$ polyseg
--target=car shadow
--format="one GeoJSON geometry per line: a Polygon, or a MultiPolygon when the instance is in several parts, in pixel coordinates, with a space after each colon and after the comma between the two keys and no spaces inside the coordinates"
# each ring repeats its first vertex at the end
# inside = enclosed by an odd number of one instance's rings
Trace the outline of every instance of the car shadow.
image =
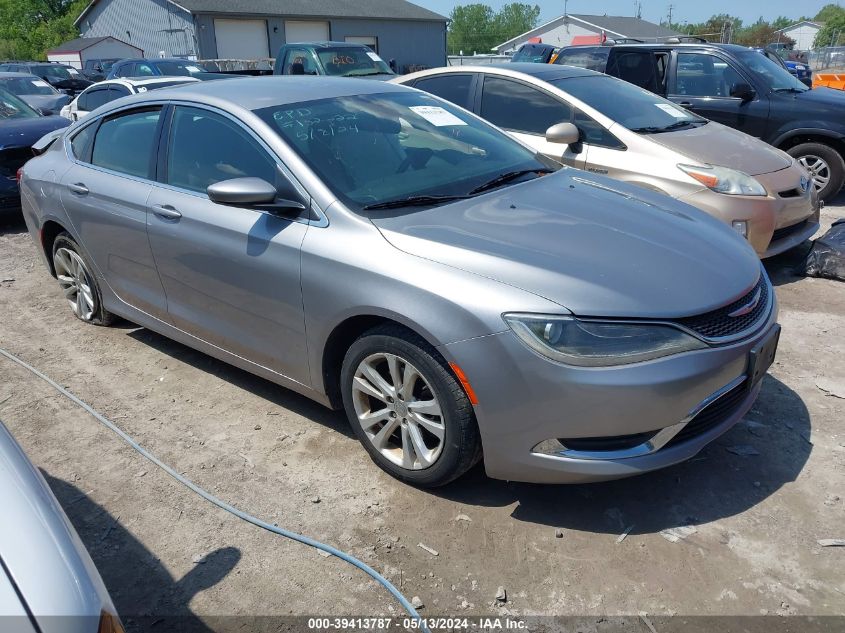
{"type": "Polygon", "coordinates": [[[224,547],[211,552],[195,563],[194,567],[180,579],[175,579],[161,562],[115,517],[72,484],[41,471],[80,537],[96,566],[121,618],[129,633],[137,631],[190,631],[198,633],[209,633],[213,630],[191,611],[188,605],[195,595],[218,584],[235,568],[241,557],[241,551],[234,547],[224,547]]]}
{"type": "Polygon", "coordinates": [[[22,215],[19,211],[15,212],[0,212],[0,235],[10,235],[24,233],[28,231],[22,215]]]}
{"type": "Polygon", "coordinates": [[[797,478],[811,454],[809,412],[799,396],[774,377],[767,376],[755,406],[735,427],[709,445],[691,460],[663,470],[627,479],[591,484],[551,486],[497,481],[487,478],[481,465],[454,483],[429,493],[469,506],[505,507],[517,503],[511,516],[518,521],[594,533],[619,534],[633,524],[632,534],[645,534],[683,525],[709,523],[745,512],[797,478]],[[744,450],[749,447],[760,454],[743,456],[732,453],[728,449],[744,450]]]}
{"type": "Polygon", "coordinates": [[[182,344],[145,328],[139,328],[127,333],[130,337],[151,347],[157,351],[204,372],[215,376],[267,401],[271,405],[280,407],[318,423],[351,439],[356,439],[345,415],[342,411],[333,411],[295,392],[182,344]]]}
{"type": "Polygon", "coordinates": [[[813,245],[813,241],[808,240],[781,254],[763,260],[763,264],[774,286],[784,286],[805,279],[806,261],[807,257],[813,245]]]}

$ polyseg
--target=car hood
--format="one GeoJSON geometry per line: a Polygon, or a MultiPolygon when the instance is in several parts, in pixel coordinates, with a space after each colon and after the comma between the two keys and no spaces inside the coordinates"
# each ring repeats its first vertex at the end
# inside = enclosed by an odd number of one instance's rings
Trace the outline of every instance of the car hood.
{"type": "Polygon", "coordinates": [[[805,104],[810,107],[817,106],[821,106],[828,110],[831,116],[841,119],[842,115],[842,109],[845,108],[845,91],[823,87],[818,87],[799,93],[790,93],[786,96],[793,98],[801,104],[805,104]]]}
{"type": "Polygon", "coordinates": [[[54,94],[50,95],[20,95],[20,98],[24,100],[30,106],[37,109],[51,110],[57,114],[59,110],[71,100],[69,95],[65,94],[54,94]]]}
{"type": "Polygon", "coordinates": [[[557,173],[452,204],[431,208],[372,213],[370,218],[390,243],[400,250],[502,282],[549,299],[582,316],[673,318],[700,314],[722,306],[745,294],[759,279],[761,265],[754,252],[740,236],[703,212],[664,196],[573,169],[564,169],[557,173]]]}
{"type": "Polygon", "coordinates": [[[753,176],[777,171],[787,167],[793,162],[785,153],[752,136],[715,122],[693,128],[649,135],[646,138],[686,156],[695,162],[721,166],[738,170],[753,176]]]}
{"type": "Polygon", "coordinates": [[[71,125],[69,120],[59,116],[40,116],[26,119],[0,119],[0,150],[15,147],[30,147],[48,132],[71,125]]]}

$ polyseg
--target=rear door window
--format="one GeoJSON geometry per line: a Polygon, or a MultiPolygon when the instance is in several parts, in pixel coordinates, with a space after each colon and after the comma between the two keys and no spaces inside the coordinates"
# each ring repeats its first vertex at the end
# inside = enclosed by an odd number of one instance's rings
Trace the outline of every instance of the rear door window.
{"type": "Polygon", "coordinates": [[[445,75],[425,78],[416,81],[414,87],[444,99],[468,110],[472,109],[474,78],[473,74],[449,74],[445,75]]]}
{"type": "Polygon", "coordinates": [[[733,84],[744,81],[741,75],[727,62],[721,58],[711,54],[703,53],[679,53],[677,59],[676,86],[675,92],[679,95],[699,97],[730,97],[730,89],[733,84]]]}
{"type": "Polygon", "coordinates": [[[161,112],[159,108],[128,112],[106,118],[99,126],[94,142],[91,162],[95,165],[131,176],[152,180],[154,155],[158,139],[158,125],[161,112]]]}
{"type": "Polygon", "coordinates": [[[608,62],[606,73],[618,77],[628,82],[655,93],[661,92],[662,80],[658,77],[657,63],[653,52],[646,50],[642,51],[615,51],[608,62]]]}
{"type": "Polygon", "coordinates": [[[78,109],[85,112],[90,112],[112,100],[110,97],[109,87],[106,86],[101,88],[96,88],[88,91],[79,97],[77,104],[78,109]]]}
{"type": "Polygon", "coordinates": [[[484,80],[481,104],[481,117],[497,126],[505,129],[529,134],[544,135],[547,129],[557,123],[570,121],[572,117],[572,108],[544,91],[513,80],[488,75],[484,80]]]}
{"type": "Polygon", "coordinates": [[[576,66],[600,72],[604,72],[610,49],[609,47],[572,47],[574,48],[562,49],[555,60],[555,64],[576,66]]]}

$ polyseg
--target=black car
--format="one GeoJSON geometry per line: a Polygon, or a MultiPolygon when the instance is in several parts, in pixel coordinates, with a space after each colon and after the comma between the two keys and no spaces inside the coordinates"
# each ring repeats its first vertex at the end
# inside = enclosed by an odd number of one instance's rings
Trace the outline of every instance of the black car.
{"type": "Polygon", "coordinates": [[[94,82],[98,82],[104,80],[108,75],[112,67],[119,59],[113,58],[108,59],[89,59],[84,62],[82,72],[88,79],[94,82]]]}
{"type": "Polygon", "coordinates": [[[20,199],[17,182],[17,171],[28,160],[33,157],[32,146],[44,135],[54,130],[68,126],[71,121],[59,116],[43,116],[16,96],[0,88],[0,216],[12,211],[17,211],[20,207],[20,199]]]}
{"type": "Polygon", "coordinates": [[[33,75],[42,79],[57,89],[72,97],[76,96],[93,83],[82,75],[79,70],[69,65],[47,62],[9,62],[0,65],[0,72],[15,72],[33,75]]]}
{"type": "Polygon", "coordinates": [[[635,44],[567,47],[560,51],[555,63],[590,68],[621,78],[669,99],[700,115],[757,137],[787,152],[798,160],[811,175],[822,199],[829,200],[840,192],[845,176],[845,92],[823,88],[810,89],[779,65],[755,50],[736,45],[694,42],[687,43],[635,44]]]}

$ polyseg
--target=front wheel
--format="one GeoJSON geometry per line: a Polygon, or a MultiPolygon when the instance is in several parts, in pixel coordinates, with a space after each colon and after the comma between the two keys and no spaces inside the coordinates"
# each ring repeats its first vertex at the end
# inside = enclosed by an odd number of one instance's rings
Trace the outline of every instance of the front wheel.
{"type": "Polygon", "coordinates": [[[478,461],[481,455],[479,435],[473,409],[461,385],[436,351],[421,338],[398,326],[378,327],[362,335],[349,349],[344,359],[341,376],[344,407],[356,435],[375,463],[391,475],[407,483],[423,487],[441,486],[461,476],[478,461]]]}
{"type": "Polygon", "coordinates": [[[820,199],[828,202],[838,194],[845,180],[845,164],[841,155],[832,147],[819,143],[804,143],[788,149],[788,153],[795,158],[810,175],[816,188],[820,199]]]}

